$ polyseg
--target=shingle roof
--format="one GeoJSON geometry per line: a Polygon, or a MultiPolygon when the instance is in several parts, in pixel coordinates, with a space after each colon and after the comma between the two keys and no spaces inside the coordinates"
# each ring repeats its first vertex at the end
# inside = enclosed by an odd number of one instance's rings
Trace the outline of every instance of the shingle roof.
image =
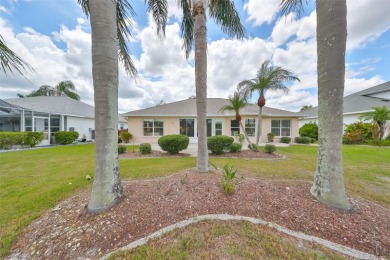
{"type": "MultiPolygon", "coordinates": [[[[343,105],[344,105],[343,113],[345,114],[362,112],[363,111],[370,111],[374,107],[378,107],[385,106],[390,109],[390,101],[382,98],[372,97],[368,95],[370,95],[390,91],[390,81],[373,87],[344,97],[344,101],[343,105]]],[[[304,111],[298,113],[305,117],[318,117],[318,107],[314,107],[304,111]]]]}
{"type": "Polygon", "coordinates": [[[31,110],[39,112],[43,112],[47,113],[56,114],[70,115],[82,117],[94,118],[94,107],[84,103],[80,101],[75,100],[68,97],[60,96],[42,96],[40,97],[30,97],[20,98],[6,99],[5,101],[14,105],[22,107],[31,110]]]}
{"type": "Polygon", "coordinates": [[[7,108],[21,109],[19,108],[21,107],[13,105],[1,99],[0,100],[0,107],[7,108]]]}
{"type": "MultiPolygon", "coordinates": [[[[183,100],[167,104],[159,105],[152,107],[134,111],[122,114],[129,117],[142,116],[196,116],[196,98],[191,98],[189,99],[183,100]]],[[[229,101],[227,99],[217,98],[207,98],[207,116],[233,116],[235,113],[228,111],[222,113],[218,111],[224,106],[228,104],[229,101]]],[[[263,107],[263,117],[300,117],[297,113],[292,112],[268,107],[263,107]]],[[[244,116],[246,115],[257,116],[258,112],[258,106],[251,104],[245,108],[240,111],[240,114],[244,116]]]]}

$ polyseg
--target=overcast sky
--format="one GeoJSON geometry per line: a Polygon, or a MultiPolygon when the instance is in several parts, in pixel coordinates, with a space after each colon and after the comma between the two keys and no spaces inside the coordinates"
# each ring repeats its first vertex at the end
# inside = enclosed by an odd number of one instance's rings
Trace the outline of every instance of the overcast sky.
{"type": "MultiPolygon", "coordinates": [[[[305,12],[299,17],[292,14],[287,17],[281,16],[279,11],[278,0],[235,0],[236,7],[240,12],[242,22],[251,36],[243,40],[230,39],[209,19],[208,24],[208,97],[226,98],[233,93],[239,81],[253,78],[264,60],[271,59],[275,65],[279,65],[291,70],[301,79],[300,83],[289,84],[290,93],[268,92],[266,96],[266,106],[298,112],[303,105],[317,106],[316,48],[315,32],[316,28],[316,14],[314,8],[314,0],[305,7],[305,12]]],[[[59,81],[70,80],[74,83],[83,102],[93,105],[93,87],[92,80],[90,23],[74,0],[0,0],[0,33],[9,47],[34,67],[36,73],[29,73],[25,78],[19,75],[0,73],[0,98],[15,98],[17,93],[27,94],[43,85],[55,86],[59,81]]],[[[182,47],[182,41],[179,36],[181,16],[175,0],[170,0],[169,21],[164,42],[158,39],[154,26],[146,12],[146,8],[143,0],[132,0],[132,4],[137,14],[134,19],[133,38],[130,46],[134,62],[140,74],[140,80],[136,83],[124,73],[123,67],[120,67],[119,100],[119,112],[126,112],[156,105],[162,100],[167,103],[188,98],[195,94],[194,63],[193,55],[186,61],[182,47]]],[[[348,35],[346,65],[345,96],[390,80],[390,0],[347,0],[348,12],[348,35]]]]}

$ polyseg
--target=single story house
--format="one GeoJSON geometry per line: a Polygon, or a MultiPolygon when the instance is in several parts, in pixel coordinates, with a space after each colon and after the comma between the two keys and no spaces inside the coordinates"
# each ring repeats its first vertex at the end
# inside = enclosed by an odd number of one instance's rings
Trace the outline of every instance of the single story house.
{"type": "MultiPolygon", "coordinates": [[[[94,107],[80,101],[64,96],[42,96],[38,97],[29,97],[0,100],[0,131],[21,131],[44,132],[44,141],[39,145],[48,145],[53,142],[55,131],[77,131],[79,134],[79,138],[86,137],[87,140],[94,140],[94,134],[95,125],[94,116],[94,107]]],[[[118,115],[118,128],[127,129],[127,122],[122,115],[118,115]]]]}
{"type": "MultiPolygon", "coordinates": [[[[359,118],[365,112],[373,111],[373,107],[380,107],[385,106],[390,110],[390,81],[364,90],[344,97],[343,120],[343,124],[349,124],[361,121],[359,118]]],[[[309,122],[314,122],[318,123],[318,107],[314,107],[303,111],[299,113],[301,117],[299,121],[299,127],[300,127],[309,122]]]]}
{"type": "MultiPolygon", "coordinates": [[[[188,99],[125,113],[124,115],[128,120],[129,131],[133,136],[133,141],[137,143],[156,143],[161,136],[173,134],[181,134],[189,137],[191,143],[197,143],[197,129],[196,98],[190,98],[188,99]]],[[[262,134],[260,142],[267,142],[267,133],[271,132],[275,134],[275,141],[277,141],[283,136],[287,136],[293,138],[298,136],[299,115],[293,112],[266,107],[263,108],[262,130],[262,134]]],[[[207,98],[207,136],[221,135],[236,136],[242,132],[238,123],[235,119],[235,113],[230,111],[220,112],[221,107],[229,103],[228,99],[216,98],[207,98]]],[[[251,104],[240,111],[245,129],[250,138],[254,143],[257,130],[257,124],[258,106],[251,104]]]]}

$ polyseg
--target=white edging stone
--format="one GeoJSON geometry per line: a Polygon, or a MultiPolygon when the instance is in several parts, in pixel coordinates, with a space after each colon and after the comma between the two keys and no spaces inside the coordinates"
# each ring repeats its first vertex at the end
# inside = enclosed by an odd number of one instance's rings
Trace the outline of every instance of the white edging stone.
{"type": "Polygon", "coordinates": [[[354,258],[361,259],[382,259],[373,255],[345,246],[323,239],[305,234],[300,232],[290,230],[274,223],[266,221],[256,218],[241,216],[236,216],[225,214],[208,214],[190,218],[171,225],[161,229],[143,238],[137,240],[102,257],[101,259],[107,259],[113,254],[119,251],[128,251],[133,249],[139,246],[146,244],[149,240],[160,237],[165,234],[178,228],[182,228],[195,223],[206,220],[240,221],[247,221],[254,224],[266,225],[291,236],[304,240],[308,241],[315,242],[325,247],[343,254],[354,258]]]}

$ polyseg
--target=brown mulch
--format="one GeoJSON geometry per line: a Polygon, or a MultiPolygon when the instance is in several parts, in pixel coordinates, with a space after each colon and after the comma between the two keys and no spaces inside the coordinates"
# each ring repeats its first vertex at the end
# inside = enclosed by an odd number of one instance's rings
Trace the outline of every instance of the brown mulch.
{"type": "Polygon", "coordinates": [[[12,247],[9,258],[57,259],[96,258],[169,225],[194,216],[208,214],[227,214],[254,217],[273,222],[290,229],[325,239],[369,253],[384,257],[390,256],[390,211],[378,205],[359,198],[351,199],[357,210],[351,214],[329,208],[317,202],[309,193],[310,183],[301,181],[269,181],[241,176],[237,179],[236,191],[231,195],[224,194],[220,185],[220,173],[197,173],[193,168],[167,177],[150,180],[137,180],[123,182],[126,197],[115,207],[100,214],[89,215],[85,213],[85,207],[90,197],[90,191],[85,191],[60,203],[57,207],[49,211],[29,226],[12,247]]]}
{"type": "MultiPolygon", "coordinates": [[[[251,150],[242,150],[241,152],[237,153],[229,153],[231,152],[224,153],[220,155],[209,154],[210,157],[218,157],[239,158],[263,159],[279,159],[284,158],[284,156],[274,153],[266,153],[261,151],[257,152],[255,152],[251,150]]],[[[149,158],[154,157],[152,158],[159,157],[184,157],[191,156],[191,155],[187,153],[169,154],[170,153],[160,151],[152,150],[151,153],[147,154],[142,154],[138,152],[129,152],[119,155],[119,158],[149,158]]]]}

